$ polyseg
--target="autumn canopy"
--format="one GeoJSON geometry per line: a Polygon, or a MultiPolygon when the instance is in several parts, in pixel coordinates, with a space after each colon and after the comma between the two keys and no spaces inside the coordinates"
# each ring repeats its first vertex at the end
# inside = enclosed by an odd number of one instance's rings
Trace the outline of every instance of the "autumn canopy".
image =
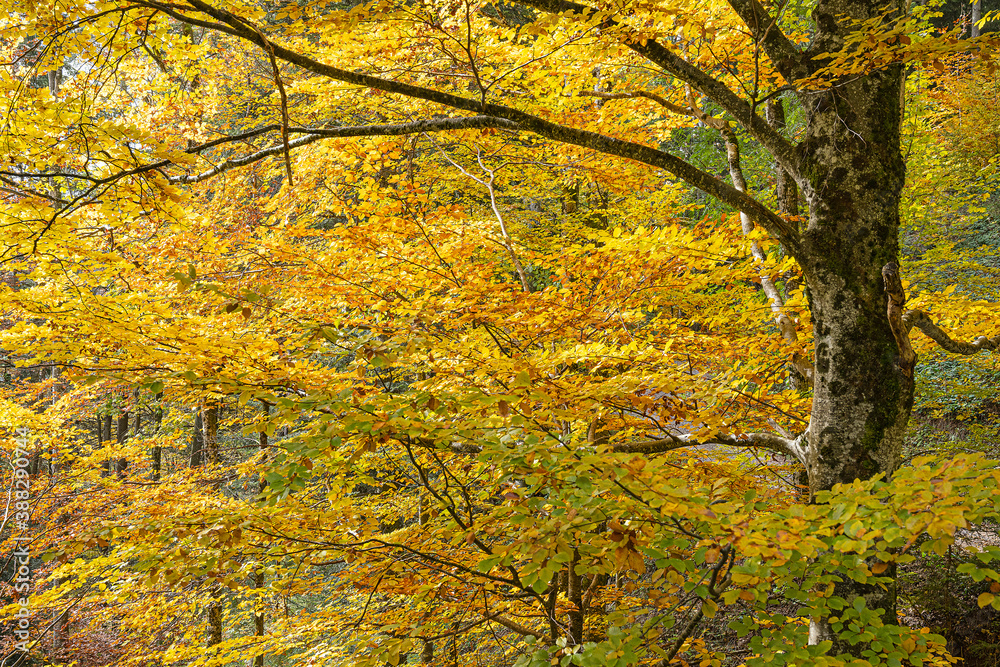
{"type": "Polygon", "coordinates": [[[976,608],[1000,608],[999,543],[1000,469],[993,460],[998,334],[997,80],[990,12],[977,7],[977,27],[933,3],[865,0],[472,1],[12,0],[0,12],[0,448],[7,505],[0,517],[0,665],[18,665],[662,665],[950,665],[958,651],[906,588],[939,554],[956,554],[976,608]]]}

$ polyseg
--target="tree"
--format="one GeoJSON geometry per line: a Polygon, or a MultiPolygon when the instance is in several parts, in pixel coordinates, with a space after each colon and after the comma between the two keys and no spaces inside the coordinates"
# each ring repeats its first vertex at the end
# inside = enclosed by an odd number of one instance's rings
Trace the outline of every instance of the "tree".
{"type": "MultiPolygon", "coordinates": [[[[996,349],[996,337],[957,344],[922,311],[908,311],[899,266],[904,64],[969,47],[905,34],[923,26],[903,2],[821,0],[808,18],[748,0],[665,7],[587,5],[553,0],[524,0],[515,6],[450,3],[265,7],[141,1],[13,8],[5,27],[11,107],[4,136],[8,148],[0,174],[9,197],[7,258],[65,288],[80,274],[115,282],[114,294],[66,290],[72,318],[26,294],[8,295],[8,304],[45,321],[16,331],[48,342],[36,355],[90,372],[117,372],[198,385],[205,402],[229,391],[275,404],[274,423],[292,424],[303,409],[315,416],[269,480],[275,493],[308,490],[315,460],[343,484],[400,485],[406,476],[424,491],[403,503],[432,502],[446,515],[448,540],[461,536],[480,556],[446,556],[444,537],[406,536],[425,577],[442,561],[503,588],[502,609],[482,616],[524,636],[583,647],[584,617],[614,562],[641,571],[643,548],[665,557],[669,547],[630,525],[657,526],[656,514],[682,487],[633,461],[614,470],[655,490],[648,498],[611,476],[593,492],[633,495],[596,508],[571,483],[596,472],[595,456],[654,455],[700,446],[762,447],[803,464],[813,500],[835,502],[845,485],[894,476],[913,401],[916,357],[908,335],[914,325],[953,353],[996,349]],[[553,192],[579,206],[580,183],[558,169],[587,174],[595,203],[614,188],[653,191],[664,171],[741,212],[754,264],[705,267],[698,254],[722,257],[737,237],[723,226],[631,228],[555,253],[551,238],[536,251],[514,244],[502,202],[553,192]],[[765,414],[739,421],[713,392],[735,378],[756,386],[777,384],[760,374],[777,358],[811,383],[811,396],[789,391],[779,400],[794,423],[808,402],[807,423],[772,434],[765,414]],[[801,223],[751,197],[739,166],[739,141],[761,147],[796,184],[808,211],[801,223]],[[659,148],[659,130],[697,122],[722,132],[729,153],[731,184],[659,148]],[[765,287],[770,314],[746,319],[779,324],[783,343],[741,333],[721,312],[755,300],[756,292],[730,299],[713,291],[754,278],[765,287]],[[700,341],[683,384],[675,376],[682,357],[661,353],[686,336],[668,323],[675,312],[694,329],[723,330],[762,358],[740,371],[733,342],[700,341]],[[499,226],[504,263],[479,248],[495,241],[483,230],[448,228],[448,200],[491,213],[499,226]],[[593,522],[537,532],[538,514],[551,512],[521,489],[543,490],[550,503],[593,522]],[[807,290],[780,296],[768,264],[782,253],[793,260],[807,290]],[[763,116],[767,103],[781,96],[803,115],[794,140],[763,116]],[[303,363],[288,370],[285,349],[356,365],[360,380],[303,363]],[[29,64],[32,72],[77,71],[58,91],[17,83],[29,64]],[[536,566],[518,569],[476,530],[482,515],[502,542],[536,566]],[[407,465],[387,480],[368,456],[389,442],[407,465]],[[546,610],[550,634],[507,614],[524,603],[546,610]],[[614,345],[620,361],[587,362],[596,352],[570,349],[573,327],[582,346],[614,345]],[[180,246],[162,248],[156,235],[175,221],[192,226],[180,246]],[[239,223],[280,209],[288,224],[246,232],[239,223]],[[333,221],[327,246],[306,253],[318,219],[333,221]],[[652,309],[662,331],[643,329],[641,352],[627,349],[652,309]],[[655,282],[648,295],[623,288],[640,271],[655,282]],[[521,530],[553,539],[548,552],[519,541],[521,530]],[[507,267],[517,273],[517,297],[495,284],[507,267]],[[169,296],[160,278],[171,273],[189,292],[169,296]],[[512,502],[515,521],[501,523],[496,497],[512,502]],[[245,64],[246,85],[229,77],[224,62],[245,64]],[[176,248],[194,248],[201,265],[185,267],[176,248]],[[266,162],[269,168],[234,185],[227,179],[266,162]],[[598,285],[622,306],[593,305],[598,285]],[[480,480],[503,469],[507,490],[480,480]],[[288,324],[302,325],[302,339],[286,345],[288,324]],[[269,200],[263,213],[232,194],[269,200]],[[615,334],[601,329],[611,312],[623,323],[615,334]],[[544,454],[556,443],[568,449],[566,462],[544,454]],[[548,360],[534,348],[547,344],[566,357],[548,360]],[[271,96],[273,110],[255,108],[261,89],[271,96]],[[149,304],[169,298],[172,317],[149,304]],[[455,484],[463,499],[441,492],[440,484],[455,484]],[[646,438],[662,414],[670,424],[646,438]],[[612,168],[603,155],[630,162],[612,168]],[[581,431],[587,407],[597,412],[581,431]],[[571,397],[547,395],[548,384],[571,397]],[[249,277],[265,269],[283,276],[249,277]]],[[[414,589],[399,568],[372,560],[346,578],[418,600],[407,621],[427,643],[476,631],[458,612],[460,596],[414,589]]],[[[722,600],[738,548],[724,542],[709,504],[670,502],[707,516],[686,537],[707,579],[690,627],[722,600]]],[[[889,565],[852,580],[841,576],[831,592],[868,622],[895,624],[895,592],[889,565]]],[[[836,631],[835,608],[814,601],[808,644],[834,653],[862,651],[836,631]]],[[[356,647],[399,659],[411,637],[391,634],[356,647]]],[[[214,407],[205,407],[204,455],[210,465],[218,462],[214,407]]],[[[293,542],[321,529],[321,515],[311,514],[286,538],[293,542]]],[[[712,498],[713,483],[689,468],[682,477],[712,498]]],[[[685,628],[664,659],[691,645],[685,628]]],[[[884,500],[891,486],[858,486],[884,500]]],[[[622,214],[602,200],[593,215],[622,214]]],[[[277,519],[264,513],[253,518],[258,527],[277,519]]],[[[629,198],[633,213],[651,204],[629,198]]],[[[366,552],[361,537],[346,552],[366,552]]],[[[805,515],[823,524],[815,505],[805,515]]]]}

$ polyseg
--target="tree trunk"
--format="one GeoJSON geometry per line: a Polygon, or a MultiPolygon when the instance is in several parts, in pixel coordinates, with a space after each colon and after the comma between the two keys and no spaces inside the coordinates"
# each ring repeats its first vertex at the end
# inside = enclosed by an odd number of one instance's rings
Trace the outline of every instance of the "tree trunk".
{"type": "Polygon", "coordinates": [[[203,444],[203,430],[202,411],[200,407],[196,409],[195,422],[192,436],[190,462],[190,467],[197,467],[202,464],[203,444]]]}
{"type": "Polygon", "coordinates": [[[584,623],[583,612],[583,593],[581,585],[581,578],[575,569],[580,560],[578,552],[574,549],[573,560],[567,565],[567,599],[573,607],[569,612],[569,636],[567,640],[567,645],[577,645],[582,644],[584,623]]]}
{"type": "MultiPolygon", "coordinates": [[[[130,414],[123,408],[119,414],[117,420],[116,428],[117,444],[120,448],[124,443],[128,437],[130,414]]],[[[115,462],[114,469],[120,478],[128,465],[127,458],[121,457],[115,462]]]]}
{"type": "Polygon", "coordinates": [[[41,455],[40,450],[36,449],[31,455],[29,459],[28,473],[30,477],[34,478],[39,474],[41,465],[41,455]]]}
{"type": "MultiPolygon", "coordinates": [[[[159,482],[161,477],[162,457],[162,447],[159,445],[154,445],[151,452],[152,474],[152,478],[154,482],[159,482]]],[[[159,392],[156,396],[157,406],[155,412],[155,431],[157,435],[162,424],[163,414],[163,409],[162,405],[163,393],[159,392]]]]}
{"type": "MultiPolygon", "coordinates": [[[[265,633],[265,621],[263,611],[259,611],[254,614],[255,637],[263,637],[265,633]]],[[[254,585],[259,590],[263,589],[265,581],[263,569],[261,569],[254,574],[254,585]]],[[[268,447],[268,436],[266,430],[262,430],[259,434],[259,448],[263,453],[268,447]]],[[[260,653],[253,657],[253,667],[264,667],[264,654],[260,653]]],[[[259,492],[262,493],[266,490],[268,484],[265,477],[262,475],[259,480],[258,487],[259,492]]],[[[265,418],[269,413],[270,404],[262,401],[261,404],[265,418]]]]}
{"type": "MultiPolygon", "coordinates": [[[[106,446],[110,444],[112,437],[112,416],[109,414],[104,415],[99,428],[103,432],[98,436],[102,443],[106,446]]],[[[111,468],[111,461],[109,455],[103,464],[102,476],[106,476],[110,474],[111,468]]]]}
{"type": "Polygon", "coordinates": [[[207,644],[209,646],[214,646],[222,643],[223,633],[223,612],[220,600],[221,592],[217,586],[213,588],[212,595],[213,601],[210,606],[207,613],[209,625],[209,634],[207,644]]]}
{"type": "MultiPolygon", "coordinates": [[[[879,474],[890,476],[897,465],[913,399],[912,368],[900,367],[898,348],[887,317],[887,300],[881,268],[898,260],[899,201],[904,179],[904,164],[900,144],[902,67],[894,66],[844,83],[830,90],[800,94],[807,113],[806,134],[798,150],[802,189],[809,206],[808,227],[802,233],[799,261],[809,288],[814,332],[814,395],[808,440],[807,463],[811,494],[879,474]]],[[[859,21],[889,9],[901,14],[905,8],[896,0],[887,7],[880,3],[845,0],[823,0],[813,14],[819,28],[812,52],[836,51],[847,28],[839,24],[844,13],[859,21]]],[[[896,590],[848,581],[838,585],[836,593],[848,602],[863,595],[869,608],[884,610],[883,622],[896,623],[896,590]]],[[[813,620],[809,641],[834,640],[833,654],[861,650],[838,642],[835,634],[824,620],[813,620]]]]}
{"type": "MultiPolygon", "coordinates": [[[[68,633],[69,619],[69,611],[63,608],[52,621],[52,649],[57,655],[63,651],[68,633]]],[[[53,582],[53,588],[59,588],[67,581],[67,577],[58,577],[53,582]]]]}
{"type": "MultiPolygon", "coordinates": [[[[205,456],[209,464],[215,464],[219,463],[218,438],[217,432],[219,408],[217,403],[213,402],[205,406],[202,411],[203,437],[205,456]]],[[[213,646],[222,642],[223,626],[223,613],[221,600],[222,589],[216,584],[212,591],[212,601],[207,612],[209,624],[209,632],[208,645],[213,646]]]]}
{"type": "Polygon", "coordinates": [[[205,406],[203,412],[204,436],[204,446],[208,462],[212,464],[217,464],[219,460],[218,425],[219,409],[219,404],[214,402],[205,406]]]}

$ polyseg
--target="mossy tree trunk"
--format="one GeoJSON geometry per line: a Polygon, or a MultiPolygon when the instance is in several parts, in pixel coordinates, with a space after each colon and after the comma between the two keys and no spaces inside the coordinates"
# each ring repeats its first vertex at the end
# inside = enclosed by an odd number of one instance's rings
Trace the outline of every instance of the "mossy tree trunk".
{"type": "MultiPolygon", "coordinates": [[[[903,361],[887,315],[887,297],[882,274],[883,267],[899,260],[900,195],[904,182],[904,163],[900,147],[902,67],[893,66],[824,91],[799,93],[807,118],[805,137],[796,149],[800,178],[798,183],[810,208],[806,228],[801,231],[801,246],[796,254],[809,288],[814,334],[814,395],[806,454],[811,494],[839,484],[890,474],[896,469],[914,395],[912,362],[903,361]]],[[[884,11],[904,12],[901,2],[884,3],[823,0],[813,13],[818,29],[811,51],[837,51],[848,31],[842,16],[863,19],[884,11]]],[[[863,595],[869,608],[884,610],[883,622],[896,623],[896,587],[862,585],[849,580],[837,586],[837,594],[849,601],[863,595]]],[[[840,644],[828,623],[814,620],[809,638],[813,643],[827,639],[834,641],[834,653],[851,648],[840,644]]]]}

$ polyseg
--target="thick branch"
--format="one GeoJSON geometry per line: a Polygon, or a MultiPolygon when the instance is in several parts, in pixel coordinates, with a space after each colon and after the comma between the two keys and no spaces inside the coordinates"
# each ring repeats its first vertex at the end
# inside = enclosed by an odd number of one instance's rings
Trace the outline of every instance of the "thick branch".
{"type": "MultiPolygon", "coordinates": [[[[754,113],[754,109],[723,83],[689,63],[655,40],[643,39],[628,39],[634,35],[624,34],[623,41],[627,47],[660,67],[677,78],[687,83],[712,99],[728,112],[758,140],[788,172],[798,178],[800,174],[792,144],[767,124],[765,120],[754,113]]],[[[576,12],[581,14],[597,12],[594,8],[567,0],[519,0],[522,3],[550,13],[576,12]]],[[[609,18],[607,22],[612,28],[623,28],[622,24],[609,18]]]]}
{"type": "MultiPolygon", "coordinates": [[[[675,435],[669,434],[664,438],[656,440],[616,444],[610,450],[616,453],[658,454],[688,447],[711,446],[726,446],[744,448],[760,448],[793,457],[805,465],[805,443],[808,437],[808,429],[802,434],[793,438],[787,438],[768,433],[730,434],[718,434],[704,440],[700,440],[689,434],[675,435]]],[[[431,449],[444,449],[454,453],[477,454],[483,450],[481,446],[469,443],[442,443],[426,438],[409,438],[409,442],[422,448],[431,449]]]]}
{"type": "Polygon", "coordinates": [[[804,445],[807,432],[793,439],[785,438],[769,433],[754,433],[735,435],[719,434],[704,440],[699,440],[691,435],[670,435],[666,438],[650,441],[615,445],[611,450],[621,453],[634,453],[653,454],[666,452],[688,447],[719,445],[744,448],[757,447],[793,457],[805,465],[806,459],[804,445]]]}
{"type": "Polygon", "coordinates": [[[928,314],[920,310],[907,311],[901,318],[908,331],[912,326],[917,328],[947,351],[955,354],[972,355],[984,350],[994,351],[1000,348],[1000,336],[989,338],[982,336],[978,337],[971,343],[954,340],[945,332],[933,323],[928,314]]]}
{"type": "MultiPolygon", "coordinates": [[[[191,6],[228,26],[224,32],[236,35],[274,53],[276,57],[299,66],[308,71],[339,81],[433,102],[454,108],[512,121],[522,129],[553,140],[640,162],[663,169],[734,208],[743,211],[777,238],[795,255],[799,247],[798,233],[781,218],[752,198],[673,155],[639,144],[557,124],[507,106],[482,102],[443,92],[334,67],[278,45],[245,26],[238,17],[198,0],[189,0],[191,6]]],[[[702,91],[715,99],[723,93],[717,87],[724,89],[728,103],[722,105],[756,133],[763,133],[761,140],[790,171],[795,171],[790,159],[791,145],[760,118],[751,113],[750,107],[727,88],[660,46],[655,45],[667,56],[710,89],[702,91]]],[[[174,11],[173,15],[181,21],[216,29],[219,24],[197,20],[174,11]]],[[[162,9],[159,3],[140,0],[139,5],[162,9]]],[[[574,9],[568,5],[563,10],[574,9]]],[[[696,81],[691,84],[701,88],[696,81]]]]}
{"type": "Polygon", "coordinates": [[[728,4],[732,7],[751,31],[754,37],[780,74],[790,83],[809,76],[810,72],[807,61],[797,47],[778,28],[776,18],[770,16],[769,12],[756,0],[727,0],[728,4]]]}
{"type": "Polygon", "coordinates": [[[487,620],[495,622],[504,627],[524,636],[532,636],[541,639],[545,638],[544,633],[533,630],[510,619],[501,616],[497,613],[491,613],[486,615],[487,620]]]}
{"type": "Polygon", "coordinates": [[[425,449],[445,450],[458,454],[478,454],[482,452],[482,446],[470,443],[444,443],[427,438],[409,437],[408,442],[415,446],[425,449]]]}

